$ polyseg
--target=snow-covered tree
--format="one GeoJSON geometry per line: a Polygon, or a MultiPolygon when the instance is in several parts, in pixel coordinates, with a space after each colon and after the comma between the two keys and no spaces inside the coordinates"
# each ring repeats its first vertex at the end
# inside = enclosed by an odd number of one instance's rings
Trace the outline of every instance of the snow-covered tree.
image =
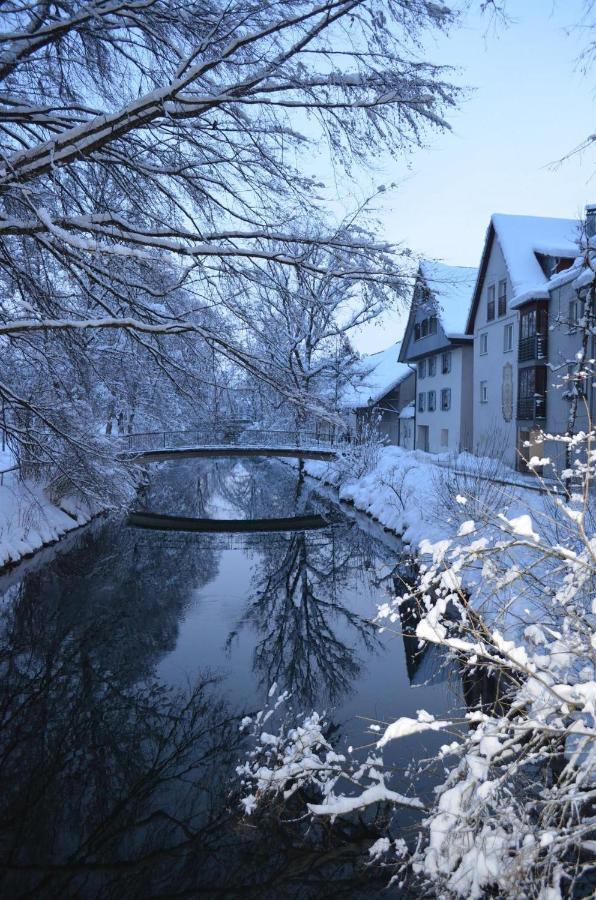
{"type": "MultiPolygon", "coordinates": [[[[0,128],[3,136],[0,175],[0,336],[4,355],[43,359],[45,385],[51,391],[56,366],[68,354],[81,392],[86,393],[80,378],[96,331],[121,330],[132,353],[175,376],[180,370],[162,336],[187,335],[271,382],[273,378],[237,337],[207,315],[232,297],[241,282],[270,265],[379,286],[400,276],[379,263],[369,238],[354,230],[326,227],[322,211],[329,196],[312,172],[312,152],[326,143],[336,167],[349,169],[383,148],[399,153],[422,138],[425,127],[445,127],[444,113],[456,96],[439,67],[419,61],[417,41],[427,28],[445,28],[453,18],[447,8],[430,0],[239,0],[65,0],[61,4],[18,0],[0,7],[0,128]],[[341,272],[321,267],[311,250],[321,244],[341,256],[341,272]]],[[[57,396],[41,406],[23,395],[22,383],[1,381],[0,392],[12,423],[24,415],[57,436],[64,403],[57,396]]],[[[20,444],[24,434],[14,425],[11,436],[20,444]]]]}

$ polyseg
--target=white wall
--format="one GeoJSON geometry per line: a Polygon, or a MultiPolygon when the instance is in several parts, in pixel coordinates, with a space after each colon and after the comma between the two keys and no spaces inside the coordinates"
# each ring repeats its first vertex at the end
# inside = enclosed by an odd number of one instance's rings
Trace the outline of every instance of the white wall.
{"type": "MultiPolygon", "coordinates": [[[[420,426],[428,426],[429,442],[428,448],[431,453],[459,452],[463,449],[469,449],[470,441],[469,404],[462,403],[462,391],[469,390],[469,384],[464,383],[464,373],[469,367],[465,362],[465,358],[471,358],[471,348],[461,346],[451,345],[451,371],[447,374],[442,374],[442,353],[436,353],[436,375],[417,379],[416,416],[417,447],[422,448],[418,438],[420,426]],[[447,411],[441,411],[441,391],[447,388],[451,389],[451,408],[447,411]],[[434,390],[436,395],[436,410],[428,412],[428,392],[434,390]],[[425,412],[418,411],[418,393],[425,393],[425,412]],[[441,443],[441,429],[448,429],[448,442],[446,446],[441,443]],[[468,429],[467,434],[462,432],[462,422],[464,428],[468,429]]],[[[425,358],[428,373],[428,357],[425,358]]]]}
{"type": "Polygon", "coordinates": [[[489,455],[501,458],[508,465],[516,467],[517,424],[516,420],[517,382],[518,312],[509,308],[509,303],[512,297],[512,289],[502,251],[495,235],[489,259],[474,327],[473,366],[473,451],[479,455],[489,455]],[[504,406],[504,384],[506,376],[505,368],[511,365],[511,419],[507,421],[504,406]],[[507,310],[504,316],[498,317],[498,282],[502,279],[507,280],[507,310]],[[495,319],[487,323],[487,300],[488,286],[495,284],[495,319]],[[504,352],[504,330],[506,324],[513,324],[513,335],[512,350],[504,352]],[[482,381],[486,381],[488,386],[488,402],[480,403],[480,386],[482,381]],[[487,334],[488,347],[486,354],[480,355],[480,336],[483,332],[487,334]]]}

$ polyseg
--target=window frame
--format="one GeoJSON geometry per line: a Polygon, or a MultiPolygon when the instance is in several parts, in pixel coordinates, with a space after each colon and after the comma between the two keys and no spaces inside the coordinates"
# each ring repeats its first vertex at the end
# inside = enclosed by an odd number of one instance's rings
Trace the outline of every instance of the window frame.
{"type": "Polygon", "coordinates": [[[498,284],[497,301],[497,314],[499,318],[507,314],[507,279],[501,279],[498,284]]]}
{"type": "Polygon", "coordinates": [[[451,388],[443,388],[441,391],[441,411],[449,411],[451,408],[451,388]]]}
{"type": "Polygon", "coordinates": [[[487,287],[487,322],[493,321],[495,318],[495,304],[496,288],[495,283],[487,287]]]}
{"type": "Polygon", "coordinates": [[[417,411],[422,413],[426,411],[425,408],[425,404],[426,396],[425,392],[418,392],[418,400],[417,411]]]}
{"type": "Polygon", "coordinates": [[[451,356],[451,351],[449,350],[442,353],[441,366],[441,374],[443,375],[450,374],[452,365],[451,356]]]}
{"type": "Polygon", "coordinates": [[[513,323],[504,323],[503,342],[503,353],[513,352],[513,323]],[[508,333],[511,339],[508,347],[506,337],[508,333]]]}
{"type": "Polygon", "coordinates": [[[428,377],[432,377],[436,376],[436,372],[437,366],[436,364],[437,360],[437,356],[432,356],[428,358],[428,377]],[[432,367],[432,372],[431,370],[432,367]]]}
{"type": "Polygon", "coordinates": [[[482,332],[479,336],[480,348],[479,355],[483,356],[488,354],[488,332],[482,332]]]}
{"type": "Polygon", "coordinates": [[[427,411],[432,412],[436,410],[436,390],[429,390],[427,393],[427,411]],[[432,398],[432,404],[430,403],[432,398]]]}
{"type": "Polygon", "coordinates": [[[440,428],[440,447],[449,447],[449,428],[440,428]],[[446,436],[444,441],[443,436],[446,436]]]}
{"type": "Polygon", "coordinates": [[[420,380],[424,380],[426,378],[427,362],[425,357],[424,359],[420,360],[418,364],[418,376],[420,380]]]}
{"type": "Polygon", "coordinates": [[[488,404],[488,380],[480,380],[480,404],[488,404]]]}

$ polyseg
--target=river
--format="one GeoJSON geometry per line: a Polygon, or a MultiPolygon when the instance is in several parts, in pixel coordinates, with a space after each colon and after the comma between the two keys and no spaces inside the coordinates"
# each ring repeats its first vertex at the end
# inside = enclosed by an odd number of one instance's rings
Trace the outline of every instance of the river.
{"type": "MultiPolygon", "coordinates": [[[[284,714],[326,710],[333,741],[342,752],[371,745],[370,722],[384,723],[422,708],[438,716],[462,705],[461,687],[432,649],[420,652],[416,639],[375,627],[376,607],[392,594],[407,568],[397,540],[354,514],[344,513],[296,468],[271,460],[182,460],[152,464],[136,509],[196,521],[213,531],[168,531],[135,527],[135,517],[113,516],[96,523],[0,579],[1,605],[0,653],[0,837],[2,897],[80,898],[379,896],[389,874],[362,866],[358,859],[380,832],[378,821],[331,829],[288,821],[289,811],[266,811],[244,821],[240,814],[236,769],[247,751],[239,719],[264,707],[272,685],[291,694],[284,714]],[[309,530],[243,533],[241,521],[296,516],[309,530]]],[[[402,778],[400,790],[428,798],[435,778],[431,769],[415,779],[409,762],[431,757],[446,736],[430,733],[396,742],[389,760],[402,778]]],[[[415,822],[410,813],[392,821],[395,836],[413,837],[415,822]]]]}

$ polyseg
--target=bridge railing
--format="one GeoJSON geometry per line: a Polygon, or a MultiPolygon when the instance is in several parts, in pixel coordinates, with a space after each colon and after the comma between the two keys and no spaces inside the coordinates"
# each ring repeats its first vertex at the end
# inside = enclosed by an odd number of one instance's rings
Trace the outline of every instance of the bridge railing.
{"type": "Polygon", "coordinates": [[[336,445],[328,435],[323,436],[316,432],[275,429],[249,429],[233,426],[218,426],[218,427],[171,431],[136,433],[120,437],[123,445],[129,452],[141,452],[199,447],[243,447],[278,448],[282,447],[297,448],[329,448],[336,445]]]}

